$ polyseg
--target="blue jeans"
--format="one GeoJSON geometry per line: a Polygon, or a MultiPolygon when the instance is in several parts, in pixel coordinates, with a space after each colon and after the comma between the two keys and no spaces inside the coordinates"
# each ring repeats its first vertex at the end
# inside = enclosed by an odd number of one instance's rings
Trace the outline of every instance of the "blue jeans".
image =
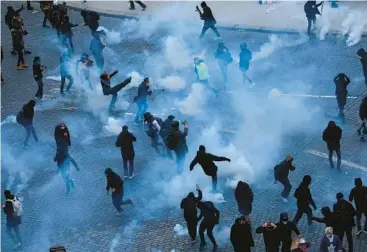
{"type": "MultiPolygon", "coordinates": [[[[70,175],[70,159],[67,157],[62,163],[58,165],[59,171],[61,174],[64,180],[65,181],[67,194],[69,194],[71,190],[71,188],[74,188],[75,186],[74,182],[70,175]]],[[[75,162],[74,159],[73,161],[75,162]]]]}
{"type": "Polygon", "coordinates": [[[183,172],[185,159],[185,154],[181,154],[180,152],[180,154],[176,153],[176,159],[177,169],[177,173],[180,174],[183,172]]]}
{"type": "Polygon", "coordinates": [[[31,135],[32,134],[36,142],[37,141],[38,143],[38,139],[34,126],[33,128],[33,124],[29,124],[27,125],[23,125],[26,130],[26,137],[24,141],[24,146],[27,146],[29,141],[29,139],[31,135]]]}
{"type": "Polygon", "coordinates": [[[7,227],[6,231],[7,233],[11,238],[14,244],[21,243],[22,243],[22,241],[19,230],[19,225],[17,225],[13,227],[7,227]],[[14,234],[13,232],[14,230],[14,234]]]}
{"type": "Polygon", "coordinates": [[[132,203],[131,199],[125,200],[123,200],[124,193],[123,191],[119,193],[112,193],[112,198],[113,204],[116,209],[119,213],[123,211],[121,207],[122,205],[131,204],[133,204],[132,203]]]}
{"type": "Polygon", "coordinates": [[[148,104],[146,100],[137,100],[136,103],[138,107],[135,115],[134,122],[138,122],[140,117],[142,117],[147,110],[148,108],[148,104]]]}

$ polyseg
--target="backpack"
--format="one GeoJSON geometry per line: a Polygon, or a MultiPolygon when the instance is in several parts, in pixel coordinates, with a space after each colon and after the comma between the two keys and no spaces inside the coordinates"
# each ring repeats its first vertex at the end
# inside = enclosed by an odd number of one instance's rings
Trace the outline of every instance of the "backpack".
{"type": "Polygon", "coordinates": [[[21,216],[23,211],[22,204],[15,196],[14,199],[10,200],[11,199],[5,200],[10,202],[12,203],[14,212],[13,211],[13,216],[19,217],[21,216]]]}
{"type": "Polygon", "coordinates": [[[23,115],[24,113],[24,109],[22,108],[23,109],[19,111],[16,117],[16,121],[20,124],[22,124],[23,115]]]}
{"type": "Polygon", "coordinates": [[[162,119],[158,117],[154,117],[153,121],[154,120],[156,120],[160,127],[162,128],[163,122],[163,120],[162,119]]]}
{"type": "Polygon", "coordinates": [[[177,148],[178,144],[178,140],[176,136],[174,135],[176,134],[171,133],[167,138],[167,147],[171,150],[175,150],[177,148]]]}

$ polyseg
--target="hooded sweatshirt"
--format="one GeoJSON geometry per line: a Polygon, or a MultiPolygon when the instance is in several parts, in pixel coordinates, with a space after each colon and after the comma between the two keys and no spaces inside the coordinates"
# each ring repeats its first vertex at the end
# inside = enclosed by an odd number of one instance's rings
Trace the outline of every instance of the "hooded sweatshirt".
{"type": "Polygon", "coordinates": [[[229,159],[225,157],[219,157],[211,154],[204,151],[198,151],[196,156],[193,160],[190,165],[190,171],[193,170],[194,166],[198,163],[202,166],[204,173],[209,176],[213,176],[216,175],[218,169],[214,162],[215,161],[225,161],[229,159]]]}

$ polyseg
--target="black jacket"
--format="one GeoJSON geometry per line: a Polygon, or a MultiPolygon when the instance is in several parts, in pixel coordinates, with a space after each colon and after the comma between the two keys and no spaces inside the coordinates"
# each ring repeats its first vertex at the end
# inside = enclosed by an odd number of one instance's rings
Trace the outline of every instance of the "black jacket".
{"type": "Polygon", "coordinates": [[[292,161],[283,160],[280,164],[279,164],[274,167],[274,177],[276,181],[282,180],[288,178],[289,172],[290,170],[293,171],[295,170],[295,168],[292,163],[292,161]]]}
{"type": "Polygon", "coordinates": [[[308,185],[302,182],[295,192],[294,195],[297,200],[297,205],[298,209],[302,209],[310,205],[311,204],[315,209],[316,207],[316,205],[313,199],[309,188],[308,185]]]}
{"type": "Polygon", "coordinates": [[[194,166],[198,163],[202,166],[203,169],[205,174],[209,176],[213,176],[216,175],[218,167],[214,164],[214,161],[225,161],[229,159],[225,157],[220,157],[213,155],[209,153],[198,151],[196,156],[192,161],[190,165],[190,171],[193,170],[194,166]]]}
{"type": "Polygon", "coordinates": [[[167,139],[170,134],[172,130],[172,124],[174,120],[175,119],[169,119],[167,118],[163,123],[161,126],[161,129],[160,134],[165,144],[167,144],[167,139]]]}
{"type": "Polygon", "coordinates": [[[184,132],[177,130],[172,129],[172,131],[171,133],[173,136],[177,141],[177,146],[175,150],[174,150],[177,155],[185,155],[188,151],[188,147],[186,141],[186,137],[188,134],[188,128],[184,128],[184,132]]]}
{"type": "Polygon", "coordinates": [[[355,201],[356,209],[361,211],[363,212],[367,212],[367,187],[362,185],[363,186],[354,187],[351,191],[349,197],[349,201],[355,201]]]}
{"type": "Polygon", "coordinates": [[[240,181],[237,186],[235,190],[235,196],[238,206],[238,208],[244,210],[246,215],[250,214],[252,212],[253,192],[247,183],[245,182],[240,181]]]}
{"type": "Polygon", "coordinates": [[[107,178],[107,183],[106,190],[108,191],[111,189],[115,189],[115,192],[112,193],[115,194],[123,193],[123,187],[124,183],[120,176],[114,172],[112,172],[108,174],[106,178],[107,178]]]}
{"type": "Polygon", "coordinates": [[[216,21],[212,13],[211,9],[207,6],[203,8],[203,12],[201,16],[201,19],[205,21],[206,22],[210,22],[215,24],[216,22],[216,21]]]}
{"type": "Polygon", "coordinates": [[[359,110],[359,115],[361,120],[366,120],[367,118],[367,97],[366,97],[362,100],[359,110]]]}
{"type": "Polygon", "coordinates": [[[58,164],[62,164],[64,161],[69,155],[69,146],[71,146],[70,134],[66,125],[64,129],[62,129],[60,124],[55,127],[54,133],[54,137],[56,144],[57,149],[56,152],[55,160],[58,164]]]}
{"type": "Polygon", "coordinates": [[[267,248],[269,252],[278,252],[279,250],[279,234],[277,228],[275,229],[270,229],[260,226],[256,229],[256,233],[260,234],[261,233],[263,234],[264,244],[265,244],[265,248],[267,248]]]}
{"type": "Polygon", "coordinates": [[[329,126],[324,130],[323,135],[323,139],[327,144],[328,149],[332,149],[340,147],[340,142],[342,135],[342,130],[340,127],[336,126],[330,127],[329,126]]]}
{"type": "MultiPolygon", "coordinates": [[[[21,217],[15,216],[13,215],[14,211],[13,203],[9,201],[6,201],[4,205],[3,210],[7,217],[7,227],[14,227],[20,224],[21,224],[21,217]]],[[[9,199],[10,200],[14,199],[14,198],[13,194],[9,199]]]]}
{"type": "Polygon", "coordinates": [[[181,201],[180,208],[184,210],[184,217],[186,221],[195,220],[197,219],[197,208],[198,202],[200,202],[202,198],[202,191],[200,190],[198,190],[198,197],[195,197],[193,193],[191,193],[185,198],[181,201]]]}
{"type": "Polygon", "coordinates": [[[38,80],[43,78],[43,68],[40,62],[41,61],[34,61],[33,64],[33,76],[35,80],[38,80]]]}
{"type": "Polygon", "coordinates": [[[8,25],[9,29],[12,29],[12,23],[11,25],[12,20],[16,13],[18,13],[22,11],[23,10],[23,6],[17,10],[11,9],[13,8],[9,9],[8,10],[8,11],[5,16],[5,23],[8,25]]]}
{"type": "Polygon", "coordinates": [[[127,160],[133,160],[135,156],[134,148],[133,143],[134,142],[136,141],[136,137],[133,134],[126,130],[127,131],[122,131],[119,135],[115,143],[116,147],[120,147],[122,157],[127,160]]]}
{"type": "Polygon", "coordinates": [[[214,204],[210,201],[203,202],[199,201],[197,206],[201,211],[199,218],[198,216],[198,221],[204,218],[203,221],[215,224],[218,224],[219,222],[220,216],[220,212],[215,208],[214,204]]]}
{"type": "Polygon", "coordinates": [[[232,225],[230,235],[230,239],[233,246],[235,252],[239,252],[248,251],[249,247],[254,247],[254,242],[253,237],[251,231],[251,227],[247,221],[244,225],[239,223],[239,219],[237,219],[235,223],[232,225]]]}
{"type": "Polygon", "coordinates": [[[311,18],[315,18],[317,13],[319,15],[321,14],[319,10],[318,11],[318,7],[322,5],[323,2],[316,4],[316,1],[307,1],[304,6],[304,10],[306,14],[307,17],[311,18]]]}
{"type": "Polygon", "coordinates": [[[72,30],[70,29],[77,26],[78,26],[78,25],[70,23],[69,21],[65,21],[65,20],[61,22],[60,27],[61,34],[67,35],[68,36],[72,36],[73,34],[72,30]]]}
{"type": "Polygon", "coordinates": [[[342,229],[343,230],[351,230],[355,224],[354,221],[354,216],[356,215],[356,211],[351,203],[343,199],[334,204],[333,209],[336,218],[342,229]]]}
{"type": "Polygon", "coordinates": [[[139,102],[140,101],[145,101],[147,100],[147,96],[152,94],[152,90],[151,92],[149,85],[147,85],[143,82],[139,85],[138,89],[138,93],[135,99],[139,102]]]}
{"type": "Polygon", "coordinates": [[[322,209],[323,217],[312,217],[312,220],[325,224],[325,227],[331,227],[335,230],[337,230],[338,224],[338,222],[336,218],[334,213],[330,211],[331,210],[327,207],[325,207],[323,208],[322,209]],[[326,212],[324,209],[324,208],[327,208],[326,212]]]}
{"type": "Polygon", "coordinates": [[[12,29],[11,32],[13,46],[14,50],[18,51],[22,51],[24,49],[24,45],[23,36],[21,30],[18,30],[12,29]]]}
{"type": "Polygon", "coordinates": [[[296,225],[292,221],[288,221],[285,225],[282,221],[278,221],[280,222],[276,223],[277,228],[277,232],[279,239],[279,241],[286,242],[290,242],[292,239],[292,235],[291,237],[292,231],[296,233],[296,235],[299,235],[300,233],[296,225]]]}
{"type": "Polygon", "coordinates": [[[334,79],[335,89],[335,93],[337,97],[337,98],[342,99],[346,99],[347,93],[347,87],[350,82],[350,79],[344,74],[338,74],[334,79]]]}
{"type": "Polygon", "coordinates": [[[33,124],[34,112],[34,107],[28,104],[25,104],[23,107],[23,115],[21,121],[23,125],[29,125],[33,124]]]}

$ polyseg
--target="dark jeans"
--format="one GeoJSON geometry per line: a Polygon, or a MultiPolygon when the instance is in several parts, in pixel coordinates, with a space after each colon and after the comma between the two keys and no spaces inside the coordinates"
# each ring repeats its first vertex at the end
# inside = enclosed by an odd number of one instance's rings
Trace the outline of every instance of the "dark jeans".
{"type": "Polygon", "coordinates": [[[328,148],[329,152],[329,161],[331,168],[334,168],[334,164],[332,158],[334,150],[335,151],[337,155],[337,169],[340,169],[341,161],[341,156],[340,145],[336,146],[331,148],[330,147],[328,148]]]}
{"type": "Polygon", "coordinates": [[[36,142],[37,141],[38,143],[38,139],[35,129],[32,124],[27,124],[29,125],[23,125],[24,129],[25,127],[26,133],[26,137],[24,141],[24,146],[27,146],[29,141],[29,139],[31,135],[32,134],[36,142]]]}
{"type": "Polygon", "coordinates": [[[196,239],[197,231],[197,220],[195,216],[194,218],[186,220],[187,224],[188,232],[192,240],[195,240],[196,239]]]}
{"type": "Polygon", "coordinates": [[[132,176],[134,173],[134,159],[127,159],[123,158],[123,164],[124,172],[124,176],[132,176]]]}
{"type": "Polygon", "coordinates": [[[176,159],[177,169],[177,173],[180,174],[183,172],[185,159],[186,154],[184,153],[176,153],[176,159]]]}
{"type": "Polygon", "coordinates": [[[309,36],[311,33],[311,29],[312,25],[315,26],[316,21],[316,17],[307,17],[308,22],[308,26],[307,31],[309,36]]]}
{"type": "Polygon", "coordinates": [[[215,239],[213,235],[213,231],[215,224],[215,223],[207,221],[204,219],[201,223],[199,229],[199,234],[201,242],[201,244],[207,243],[206,242],[205,243],[204,232],[207,231],[207,235],[211,241],[214,246],[218,245],[217,244],[215,239]]]}
{"type": "Polygon", "coordinates": [[[110,88],[105,87],[103,91],[105,95],[112,95],[112,98],[110,104],[110,109],[114,109],[117,101],[117,94],[121,89],[127,85],[125,82],[123,82],[113,87],[108,87],[110,88]]]}
{"type": "Polygon", "coordinates": [[[361,220],[363,214],[365,218],[364,226],[364,230],[367,231],[367,209],[366,211],[362,211],[358,209],[356,210],[356,214],[357,230],[360,231],[361,229],[361,220]]]}
{"type": "Polygon", "coordinates": [[[365,83],[367,87],[367,70],[364,70],[365,83]]]}
{"type": "Polygon", "coordinates": [[[353,252],[353,243],[352,228],[347,229],[341,230],[341,232],[336,233],[339,237],[342,244],[343,242],[344,234],[346,234],[348,245],[348,252],[353,252]]]}
{"type": "Polygon", "coordinates": [[[42,99],[43,95],[43,87],[44,87],[42,78],[40,79],[38,79],[36,80],[38,87],[37,93],[35,95],[36,97],[42,99]]]}
{"type": "Polygon", "coordinates": [[[217,37],[220,37],[220,35],[216,27],[214,26],[216,25],[211,22],[205,22],[201,32],[200,38],[202,38],[206,32],[209,28],[213,30],[217,37]]]}
{"type": "Polygon", "coordinates": [[[70,91],[71,88],[73,84],[73,77],[70,75],[62,75],[61,78],[61,83],[60,90],[61,94],[64,94],[64,88],[66,79],[70,80],[69,81],[68,85],[66,89],[67,92],[70,91]]]}
{"type": "Polygon", "coordinates": [[[13,227],[7,227],[6,231],[7,233],[11,238],[14,244],[21,243],[22,243],[22,241],[19,230],[19,226],[17,225],[13,227]]]}
{"type": "Polygon", "coordinates": [[[301,208],[298,208],[295,216],[293,222],[296,224],[298,224],[299,220],[302,218],[303,214],[306,214],[307,216],[308,221],[308,225],[311,225],[312,223],[312,208],[311,210],[310,206],[305,206],[301,208]]]}
{"type": "Polygon", "coordinates": [[[47,25],[47,21],[49,16],[49,13],[48,12],[44,12],[43,26],[45,27],[47,25]]]}
{"type": "Polygon", "coordinates": [[[211,176],[212,178],[212,191],[215,192],[216,192],[217,188],[217,174],[211,176]]]}
{"type": "Polygon", "coordinates": [[[136,103],[138,107],[135,115],[134,122],[138,123],[140,117],[142,117],[147,110],[148,108],[148,104],[146,100],[137,100],[136,103]]]}
{"type": "Polygon", "coordinates": [[[361,138],[364,138],[364,135],[367,134],[367,128],[366,126],[367,120],[362,120],[360,127],[358,129],[359,133],[360,131],[361,138]]]}
{"type": "Polygon", "coordinates": [[[348,98],[344,97],[337,97],[337,102],[339,111],[339,115],[343,115],[344,114],[344,110],[346,103],[346,99],[348,98]]]}
{"type": "Polygon", "coordinates": [[[119,213],[123,211],[121,207],[122,205],[131,204],[133,204],[132,203],[131,199],[125,200],[123,200],[124,192],[123,194],[123,191],[119,193],[112,193],[112,198],[113,204],[116,209],[119,213]]]}
{"type": "Polygon", "coordinates": [[[23,50],[17,50],[18,57],[17,66],[20,66],[21,64],[25,64],[23,50]]]}
{"type": "Polygon", "coordinates": [[[288,178],[284,178],[286,179],[279,179],[279,181],[284,187],[283,192],[282,190],[281,195],[283,198],[287,198],[289,195],[292,188],[292,187],[288,178]]]}
{"type": "Polygon", "coordinates": [[[129,1],[130,3],[130,7],[131,9],[135,9],[135,5],[134,2],[135,2],[139,5],[144,9],[146,8],[146,6],[143,2],[139,1],[129,1]]]}
{"type": "Polygon", "coordinates": [[[72,38],[72,36],[68,34],[62,34],[61,41],[62,39],[62,44],[66,47],[68,48],[69,47],[67,43],[67,39],[69,42],[70,48],[72,53],[74,52],[74,48],[72,38]]]}
{"type": "Polygon", "coordinates": [[[281,251],[284,252],[290,252],[292,242],[291,238],[290,240],[282,241],[282,246],[281,251]]]}
{"type": "Polygon", "coordinates": [[[159,141],[159,135],[160,134],[156,133],[151,136],[151,145],[154,149],[156,153],[160,155],[164,153],[161,153],[161,149],[163,146],[164,145],[160,142],[159,141]]]}

